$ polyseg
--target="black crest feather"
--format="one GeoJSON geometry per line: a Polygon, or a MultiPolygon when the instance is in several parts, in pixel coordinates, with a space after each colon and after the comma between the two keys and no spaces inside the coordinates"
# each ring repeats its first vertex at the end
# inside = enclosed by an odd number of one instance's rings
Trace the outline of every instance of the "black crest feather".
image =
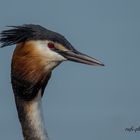
{"type": "Polygon", "coordinates": [[[24,24],[26,25],[18,26],[7,26],[11,28],[12,29],[2,31],[0,34],[0,37],[1,47],[3,47],[16,44],[19,43],[31,40],[48,40],[59,43],[70,49],[74,49],[71,44],[67,41],[65,37],[60,34],[49,30],[39,25],[29,24],[24,24]]]}

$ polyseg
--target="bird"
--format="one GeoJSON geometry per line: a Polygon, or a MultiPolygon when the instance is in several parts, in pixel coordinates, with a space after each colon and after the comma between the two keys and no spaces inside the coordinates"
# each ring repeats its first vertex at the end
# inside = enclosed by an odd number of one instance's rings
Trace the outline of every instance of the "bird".
{"type": "Polygon", "coordinates": [[[48,140],[48,135],[44,125],[44,122],[42,112],[42,99],[44,91],[51,76],[53,69],[57,67],[61,62],[69,60],[70,61],[96,66],[105,66],[102,62],[96,59],[78,51],[72,45],[64,36],[58,33],[48,29],[40,25],[34,24],[25,24],[18,26],[8,26],[7,29],[0,32],[0,38],[1,48],[13,45],[17,45],[13,53],[11,65],[11,80],[17,112],[23,135],[24,140],[48,140]]]}

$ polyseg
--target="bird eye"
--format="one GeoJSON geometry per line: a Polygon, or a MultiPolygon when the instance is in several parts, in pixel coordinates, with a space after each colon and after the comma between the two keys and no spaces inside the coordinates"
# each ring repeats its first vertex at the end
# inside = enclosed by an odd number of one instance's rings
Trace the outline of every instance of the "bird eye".
{"type": "Polygon", "coordinates": [[[48,43],[48,47],[51,49],[55,48],[55,45],[52,43],[48,43]]]}

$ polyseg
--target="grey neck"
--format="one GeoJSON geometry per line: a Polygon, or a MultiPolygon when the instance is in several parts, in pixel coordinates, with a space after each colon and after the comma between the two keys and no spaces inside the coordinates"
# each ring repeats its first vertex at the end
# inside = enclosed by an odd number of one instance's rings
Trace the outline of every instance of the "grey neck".
{"type": "Polygon", "coordinates": [[[18,98],[20,97],[15,96],[16,105],[17,107],[18,115],[21,125],[24,138],[24,140],[48,140],[47,134],[45,130],[42,114],[41,109],[41,91],[38,92],[40,93],[38,93],[36,98],[31,101],[26,101],[22,99],[18,98]]]}

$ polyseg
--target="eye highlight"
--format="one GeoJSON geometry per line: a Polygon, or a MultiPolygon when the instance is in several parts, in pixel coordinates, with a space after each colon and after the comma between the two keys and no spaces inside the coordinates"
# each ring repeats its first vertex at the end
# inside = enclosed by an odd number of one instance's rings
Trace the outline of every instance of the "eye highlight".
{"type": "Polygon", "coordinates": [[[55,45],[53,43],[49,42],[48,44],[48,48],[53,49],[55,48],[55,45]]]}

